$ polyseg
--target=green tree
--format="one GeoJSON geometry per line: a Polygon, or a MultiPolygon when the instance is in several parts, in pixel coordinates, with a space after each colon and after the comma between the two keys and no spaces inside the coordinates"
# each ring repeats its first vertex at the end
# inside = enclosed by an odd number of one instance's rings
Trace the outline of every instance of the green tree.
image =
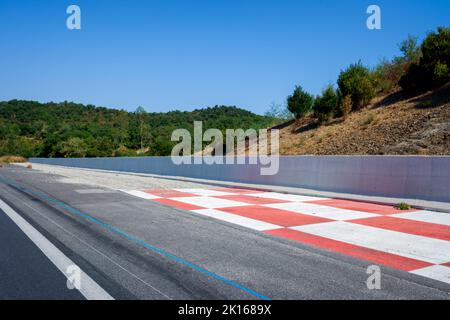
{"type": "Polygon", "coordinates": [[[79,156],[94,157],[128,155],[133,156],[150,155],[170,155],[171,149],[170,137],[173,130],[179,128],[185,128],[193,132],[193,120],[202,120],[205,129],[214,127],[223,130],[227,128],[259,129],[268,127],[273,122],[273,118],[261,116],[233,106],[219,106],[187,112],[176,111],[165,113],[148,113],[140,108],[137,113],[79,104],[70,102],[58,103],[41,103],[34,101],[11,100],[0,102],[0,155],[15,154],[25,156],[54,157],[72,157],[79,156]]]}
{"type": "Polygon", "coordinates": [[[289,111],[297,118],[299,118],[303,116],[311,110],[313,103],[314,99],[312,95],[303,90],[302,86],[296,86],[292,95],[288,96],[287,101],[287,107],[289,111]]]}
{"type": "Polygon", "coordinates": [[[145,138],[148,137],[148,132],[145,132],[146,129],[149,130],[149,126],[145,124],[146,115],[147,113],[145,109],[140,106],[136,109],[135,114],[138,118],[139,126],[139,135],[140,145],[140,149],[144,149],[145,145],[145,138]]]}
{"type": "Polygon", "coordinates": [[[76,157],[81,158],[86,157],[88,150],[87,144],[82,140],[82,139],[74,137],[76,138],[70,138],[66,141],[61,144],[61,147],[60,152],[63,156],[67,158],[76,157]]]}
{"type": "Polygon", "coordinates": [[[399,83],[404,90],[416,90],[423,91],[442,84],[450,80],[450,28],[444,28],[442,27],[437,29],[437,32],[430,32],[422,44],[421,47],[422,56],[418,62],[413,64],[409,67],[408,72],[400,79],[399,83]]]}
{"type": "Polygon", "coordinates": [[[331,84],[323,90],[322,94],[316,97],[313,108],[315,116],[317,117],[320,123],[327,122],[338,109],[339,97],[336,91],[331,84]]]}
{"type": "Polygon", "coordinates": [[[437,29],[437,32],[430,32],[422,44],[421,49],[423,55],[420,61],[420,65],[422,65],[428,69],[434,71],[435,67],[438,63],[447,65],[448,68],[450,65],[450,28],[441,27],[437,29]]]}
{"type": "Polygon", "coordinates": [[[356,110],[367,105],[376,94],[374,80],[371,73],[369,69],[364,66],[359,61],[358,63],[350,65],[347,69],[341,72],[337,81],[342,97],[350,96],[352,100],[353,109],[356,110]]]}
{"type": "Polygon", "coordinates": [[[400,43],[399,48],[403,55],[402,60],[407,63],[411,63],[418,62],[422,55],[422,52],[420,47],[418,44],[418,38],[411,35],[408,35],[408,37],[400,43]]]}

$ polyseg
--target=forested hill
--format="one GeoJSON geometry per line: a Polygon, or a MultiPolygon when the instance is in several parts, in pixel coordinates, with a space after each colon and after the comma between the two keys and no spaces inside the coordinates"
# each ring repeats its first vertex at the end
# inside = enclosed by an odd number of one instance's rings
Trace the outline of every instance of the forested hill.
{"type": "Polygon", "coordinates": [[[166,113],[148,113],[141,109],[131,112],[66,102],[62,103],[40,103],[33,101],[12,100],[7,102],[0,102],[0,155],[21,155],[27,157],[35,156],[42,157],[93,157],[116,156],[153,155],[170,155],[171,149],[174,144],[170,139],[173,129],[184,128],[192,132],[194,121],[203,121],[203,129],[216,128],[223,131],[228,128],[256,129],[268,127],[272,123],[273,118],[257,115],[245,110],[234,107],[222,106],[196,110],[189,112],[174,111],[166,113]]]}

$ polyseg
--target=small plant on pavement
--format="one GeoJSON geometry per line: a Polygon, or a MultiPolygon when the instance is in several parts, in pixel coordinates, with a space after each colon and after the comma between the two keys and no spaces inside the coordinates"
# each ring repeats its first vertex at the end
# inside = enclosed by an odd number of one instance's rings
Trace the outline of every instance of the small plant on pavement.
{"type": "Polygon", "coordinates": [[[400,203],[396,205],[395,204],[395,208],[399,209],[400,210],[410,210],[411,208],[411,206],[409,204],[405,203],[401,202],[403,203],[400,203]]]}

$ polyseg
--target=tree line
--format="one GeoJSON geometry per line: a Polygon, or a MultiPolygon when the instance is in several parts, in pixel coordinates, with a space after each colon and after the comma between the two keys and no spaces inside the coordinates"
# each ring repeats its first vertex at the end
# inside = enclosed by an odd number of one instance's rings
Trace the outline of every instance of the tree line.
{"type": "Polygon", "coordinates": [[[172,148],[176,143],[171,141],[171,135],[174,129],[185,128],[192,132],[194,121],[203,121],[203,129],[216,128],[225,132],[226,128],[234,129],[241,128],[245,130],[250,128],[259,129],[268,127],[273,122],[273,118],[259,115],[233,106],[218,106],[186,112],[176,111],[165,113],[153,113],[147,112],[141,107],[134,112],[130,112],[68,102],[58,103],[41,103],[34,101],[13,100],[0,103],[0,155],[18,155],[26,157],[105,157],[128,156],[165,156],[170,155],[172,148]]]}

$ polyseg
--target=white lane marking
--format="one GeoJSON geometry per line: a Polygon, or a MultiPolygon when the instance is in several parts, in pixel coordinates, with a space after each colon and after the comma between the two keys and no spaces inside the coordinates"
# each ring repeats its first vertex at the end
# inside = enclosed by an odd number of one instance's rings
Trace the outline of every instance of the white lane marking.
{"type": "Polygon", "coordinates": [[[144,192],[136,190],[133,190],[129,191],[124,191],[125,193],[141,198],[149,200],[158,199],[162,198],[161,197],[144,192]]]}
{"type": "Polygon", "coordinates": [[[436,212],[423,210],[423,211],[410,212],[391,215],[391,217],[393,217],[412,220],[423,222],[438,224],[449,226],[450,226],[450,213],[436,212]]]}
{"type": "Polygon", "coordinates": [[[304,226],[294,227],[292,229],[356,245],[381,251],[436,264],[441,264],[450,261],[450,241],[435,239],[382,229],[339,221],[304,226]]]}
{"type": "Polygon", "coordinates": [[[249,204],[241,202],[231,200],[209,197],[202,197],[182,197],[171,198],[169,199],[198,206],[203,208],[210,209],[223,208],[232,207],[245,206],[249,206],[249,204]]]}
{"type": "MultiPolygon", "coordinates": [[[[47,239],[10,207],[0,199],[0,208],[25,234],[67,278],[67,272],[68,268],[76,264],[66,256],[47,239]]],[[[102,288],[88,275],[84,271],[80,269],[81,283],[80,292],[87,300],[113,300],[115,299],[111,296],[102,288]]]]}
{"type": "Polygon", "coordinates": [[[335,220],[341,221],[358,219],[374,217],[380,216],[376,214],[358,211],[343,209],[336,208],[314,204],[303,203],[299,202],[291,202],[293,203],[288,203],[268,204],[263,206],[279,209],[286,210],[298,213],[320,217],[335,220]]]}
{"type": "Polygon", "coordinates": [[[229,192],[220,191],[208,189],[201,189],[192,188],[188,189],[173,189],[180,192],[183,192],[193,194],[199,196],[218,196],[235,195],[235,193],[229,192]]]}
{"type": "Polygon", "coordinates": [[[311,201],[320,200],[327,200],[328,198],[310,196],[306,196],[291,194],[286,194],[274,192],[264,192],[262,193],[258,193],[248,194],[248,196],[251,196],[261,198],[266,198],[273,199],[290,201],[295,202],[311,201]]]}
{"type": "Polygon", "coordinates": [[[439,265],[433,265],[435,266],[431,266],[424,268],[411,271],[411,273],[419,275],[439,281],[444,282],[450,284],[450,268],[445,266],[439,265]]]}
{"type": "Polygon", "coordinates": [[[124,267],[112,259],[111,257],[100,251],[74,234],[66,229],[62,226],[40,212],[31,206],[24,202],[24,205],[34,211],[44,219],[51,223],[62,230],[81,243],[109,261],[114,265],[142,283],[155,291],[165,297],[169,300],[173,299],[167,295],[156,288],[141,278],[124,267]]]}
{"type": "Polygon", "coordinates": [[[193,210],[191,211],[199,214],[210,217],[249,228],[254,230],[261,231],[277,229],[283,228],[283,227],[276,225],[248,218],[233,214],[231,214],[217,210],[211,209],[203,209],[199,210],[193,210]]]}

